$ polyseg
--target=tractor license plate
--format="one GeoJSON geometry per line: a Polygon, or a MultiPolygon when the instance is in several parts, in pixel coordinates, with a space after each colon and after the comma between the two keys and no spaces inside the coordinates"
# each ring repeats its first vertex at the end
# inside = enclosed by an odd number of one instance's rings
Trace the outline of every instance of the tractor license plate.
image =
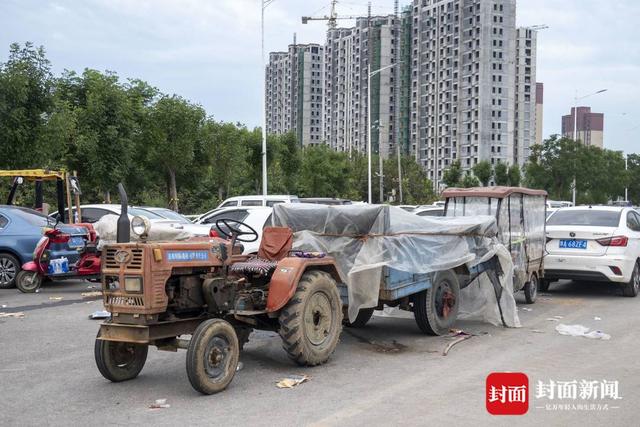
{"type": "Polygon", "coordinates": [[[559,248],[564,249],[587,249],[587,240],[560,240],[559,244],[559,248]]]}

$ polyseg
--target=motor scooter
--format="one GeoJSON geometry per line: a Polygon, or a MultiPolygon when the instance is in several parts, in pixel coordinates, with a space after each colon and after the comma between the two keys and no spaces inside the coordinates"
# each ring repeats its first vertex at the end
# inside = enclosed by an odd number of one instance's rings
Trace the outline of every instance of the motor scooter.
{"type": "Polygon", "coordinates": [[[92,225],[82,223],[71,225],[63,225],[45,229],[43,234],[34,251],[33,261],[25,263],[16,277],[16,288],[25,293],[36,293],[45,279],[77,279],[100,280],[100,272],[101,258],[97,246],[97,235],[92,225]]]}

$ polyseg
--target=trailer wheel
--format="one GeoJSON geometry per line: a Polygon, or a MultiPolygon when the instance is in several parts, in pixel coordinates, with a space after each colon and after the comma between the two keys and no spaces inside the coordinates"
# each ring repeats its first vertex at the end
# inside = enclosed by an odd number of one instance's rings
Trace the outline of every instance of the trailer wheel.
{"type": "Polygon", "coordinates": [[[21,292],[26,293],[33,293],[37,291],[41,286],[42,282],[42,277],[37,272],[33,271],[29,271],[21,270],[17,275],[15,281],[16,286],[21,292]]]}
{"type": "Polygon", "coordinates": [[[413,300],[414,316],[417,324],[421,331],[430,335],[442,335],[448,333],[450,329],[455,323],[459,309],[460,287],[458,276],[450,270],[435,273],[431,287],[414,295],[413,300]]]}
{"type": "Polygon", "coordinates": [[[540,280],[539,281],[539,286],[538,288],[540,292],[547,292],[549,289],[551,281],[547,279],[542,279],[540,280]]]}
{"type": "Polygon", "coordinates": [[[376,308],[364,308],[359,310],[358,314],[354,322],[349,321],[348,317],[345,317],[344,325],[348,327],[357,328],[361,328],[365,326],[371,318],[375,309],[376,308]]]}
{"type": "Polygon", "coordinates": [[[120,382],[136,378],[143,368],[146,361],[148,350],[148,345],[121,342],[109,341],[96,338],[94,349],[95,360],[98,368],[103,377],[113,382],[120,382]]]}
{"type": "Polygon", "coordinates": [[[279,333],[282,339],[284,348],[290,359],[302,366],[314,366],[326,362],[334,351],[337,345],[342,328],[342,303],[335,280],[328,273],[316,270],[305,272],[298,284],[296,292],[289,302],[282,310],[279,317],[280,328],[279,333]]]}
{"type": "Polygon", "coordinates": [[[537,275],[532,273],[530,280],[525,284],[524,289],[525,299],[527,304],[532,304],[536,302],[538,289],[539,285],[537,275]]]}
{"type": "Polygon", "coordinates": [[[224,390],[232,380],[237,368],[239,357],[239,345],[236,333],[232,325],[221,319],[210,319],[200,324],[193,334],[187,350],[186,367],[188,379],[195,390],[203,394],[210,395],[224,390]]]}

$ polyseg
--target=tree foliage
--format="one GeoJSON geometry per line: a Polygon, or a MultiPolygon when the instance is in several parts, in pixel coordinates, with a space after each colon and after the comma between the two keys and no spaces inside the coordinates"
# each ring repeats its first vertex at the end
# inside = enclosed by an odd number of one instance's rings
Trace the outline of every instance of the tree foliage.
{"type": "Polygon", "coordinates": [[[509,184],[508,165],[503,162],[498,162],[494,167],[493,176],[494,174],[494,181],[497,186],[508,186],[509,184]]]}
{"type": "Polygon", "coordinates": [[[482,185],[483,186],[488,186],[493,174],[492,167],[489,161],[481,161],[474,165],[472,168],[473,173],[482,185]]]}
{"type": "Polygon", "coordinates": [[[459,160],[455,160],[444,172],[442,182],[448,187],[455,187],[461,185],[461,181],[463,177],[463,172],[459,160]]]}
{"type": "Polygon", "coordinates": [[[544,189],[548,192],[551,199],[560,200],[571,200],[572,194],[572,184],[575,178],[578,204],[586,203],[601,204],[623,197],[625,186],[629,180],[629,175],[625,170],[625,161],[622,153],[591,146],[587,146],[567,138],[552,136],[542,144],[532,147],[532,151],[529,161],[525,166],[525,184],[530,187],[544,189]]]}

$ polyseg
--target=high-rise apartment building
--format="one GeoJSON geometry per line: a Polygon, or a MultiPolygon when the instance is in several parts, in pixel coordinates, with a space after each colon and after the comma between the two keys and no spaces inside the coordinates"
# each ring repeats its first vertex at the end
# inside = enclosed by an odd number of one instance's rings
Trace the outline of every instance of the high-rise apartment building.
{"type": "Polygon", "coordinates": [[[323,70],[324,60],[323,46],[316,44],[294,44],[290,45],[287,52],[271,52],[269,58],[269,63],[266,68],[266,104],[267,132],[271,134],[280,134],[293,131],[302,145],[317,144],[322,143],[323,80],[324,76],[323,70]]]}
{"type": "Polygon", "coordinates": [[[566,115],[562,117],[562,135],[565,137],[578,140],[587,145],[592,145],[603,149],[603,136],[604,114],[600,113],[592,113],[590,107],[583,106],[577,108],[577,136],[574,131],[576,116],[576,109],[572,107],[570,115],[566,115]]]}
{"type": "Polygon", "coordinates": [[[536,31],[526,27],[516,29],[515,82],[515,99],[513,149],[513,163],[522,166],[528,161],[531,146],[536,143],[536,96],[537,92],[536,79],[536,31]]]}
{"type": "MultiPolygon", "coordinates": [[[[536,30],[529,28],[515,29],[516,0],[413,0],[403,12],[392,15],[358,18],[352,28],[330,27],[324,47],[321,132],[320,140],[337,150],[366,152],[368,133],[368,72],[376,72],[371,81],[371,136],[373,151],[386,157],[398,151],[413,155],[424,168],[436,189],[440,189],[443,172],[456,160],[467,172],[480,161],[524,164],[529,156],[530,148],[541,133],[541,88],[536,85],[536,30]]],[[[292,61],[289,53],[273,53],[274,90],[283,92],[282,100],[296,107],[295,93],[286,93],[287,78],[278,76],[279,61],[292,61]]],[[[267,107],[274,126],[269,132],[279,132],[278,123],[293,121],[297,110],[269,101],[267,107]]],[[[290,66],[291,79],[295,81],[295,69],[290,66]]]]}
{"type": "Polygon", "coordinates": [[[515,121],[514,112],[516,34],[515,23],[515,0],[413,0],[412,101],[411,144],[417,159],[425,168],[429,177],[438,189],[444,170],[454,161],[459,160],[463,169],[468,170],[480,161],[487,160],[493,163],[500,161],[511,163],[513,159],[513,134],[515,121]]]}
{"type": "Polygon", "coordinates": [[[393,152],[401,123],[399,112],[399,93],[400,67],[404,62],[400,61],[401,51],[401,19],[394,15],[358,18],[353,28],[332,28],[328,30],[325,47],[324,134],[324,140],[336,150],[348,152],[355,151],[365,152],[367,148],[367,119],[369,104],[368,72],[376,73],[371,80],[371,128],[372,150],[376,152],[380,151],[385,158],[393,152]]]}

